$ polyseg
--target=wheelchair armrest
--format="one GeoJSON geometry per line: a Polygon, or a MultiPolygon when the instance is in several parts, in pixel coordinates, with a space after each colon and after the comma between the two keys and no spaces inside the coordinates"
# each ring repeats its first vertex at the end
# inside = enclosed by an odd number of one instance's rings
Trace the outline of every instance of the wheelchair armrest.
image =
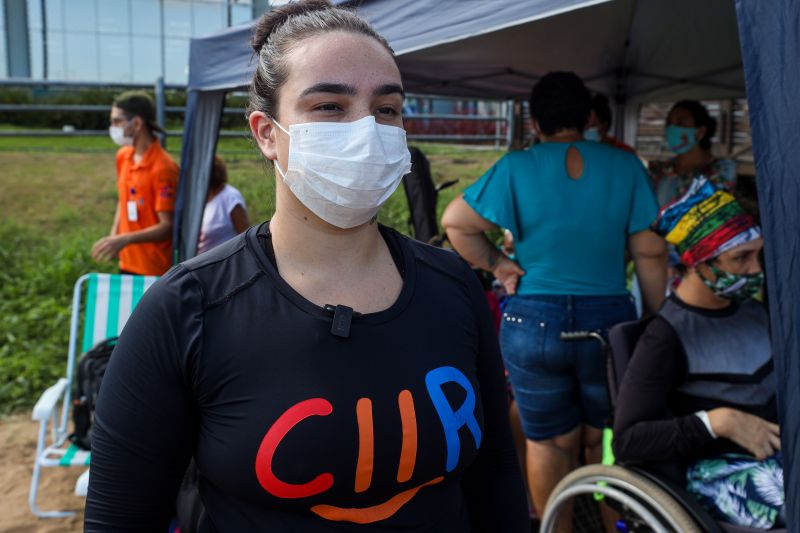
{"type": "Polygon", "coordinates": [[[32,419],[38,421],[45,421],[49,419],[55,411],[57,405],[59,400],[63,395],[67,386],[67,382],[66,378],[60,378],[56,383],[43,392],[33,409],[32,419]]]}
{"type": "Polygon", "coordinates": [[[625,465],[625,467],[655,483],[677,500],[699,525],[703,531],[710,533],[724,533],[720,526],[700,504],[695,498],[684,489],[676,484],[668,480],[654,474],[640,467],[629,465],[625,465]]]}

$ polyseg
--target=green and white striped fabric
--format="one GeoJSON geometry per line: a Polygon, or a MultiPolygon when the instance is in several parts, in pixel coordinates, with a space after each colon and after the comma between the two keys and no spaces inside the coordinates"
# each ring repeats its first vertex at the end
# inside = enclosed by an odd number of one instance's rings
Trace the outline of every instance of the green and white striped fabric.
{"type": "Polygon", "coordinates": [[[74,444],[71,444],[67,449],[64,454],[59,460],[59,466],[65,467],[76,466],[90,466],[90,458],[91,452],[80,448],[74,444]]]}
{"type": "Polygon", "coordinates": [[[81,351],[86,352],[99,342],[108,338],[118,336],[128,319],[132,311],[138,303],[144,293],[158,278],[153,276],[117,275],[91,273],[87,282],[87,291],[81,351]]]}

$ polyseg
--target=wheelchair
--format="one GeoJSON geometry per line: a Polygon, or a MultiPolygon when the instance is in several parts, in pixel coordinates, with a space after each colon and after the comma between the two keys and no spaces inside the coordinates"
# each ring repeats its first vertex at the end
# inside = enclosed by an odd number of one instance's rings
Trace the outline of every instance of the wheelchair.
{"type": "MultiPolygon", "coordinates": [[[[556,485],[548,501],[541,522],[540,533],[555,533],[559,520],[570,519],[575,532],[589,532],[616,531],[623,533],[645,532],[662,533],[672,532],[685,533],[753,533],[761,530],[715,521],[707,511],[684,489],[643,469],[634,466],[593,464],[581,467],[569,474],[556,485]]],[[[594,340],[600,343],[606,355],[609,395],[613,412],[618,389],[636,343],[646,327],[646,322],[636,321],[616,325],[608,333],[608,343],[599,332],[581,331],[561,333],[561,339],[567,341],[585,341],[594,340]]],[[[787,529],[771,529],[773,533],[785,533],[787,529]]]]}

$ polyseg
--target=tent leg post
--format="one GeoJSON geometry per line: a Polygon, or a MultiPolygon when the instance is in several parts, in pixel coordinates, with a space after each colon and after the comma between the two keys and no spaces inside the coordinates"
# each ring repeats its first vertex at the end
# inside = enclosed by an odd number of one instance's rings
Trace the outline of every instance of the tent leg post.
{"type": "Polygon", "coordinates": [[[514,145],[515,121],[515,108],[514,101],[509,99],[505,102],[506,110],[506,148],[509,152],[514,145]]]}
{"type": "MultiPolygon", "coordinates": [[[[166,105],[165,96],[165,85],[163,75],[157,78],[154,89],[155,89],[156,119],[157,122],[160,126],[165,127],[165,109],[166,105]]],[[[166,133],[161,140],[162,147],[166,149],[166,133]]]]}

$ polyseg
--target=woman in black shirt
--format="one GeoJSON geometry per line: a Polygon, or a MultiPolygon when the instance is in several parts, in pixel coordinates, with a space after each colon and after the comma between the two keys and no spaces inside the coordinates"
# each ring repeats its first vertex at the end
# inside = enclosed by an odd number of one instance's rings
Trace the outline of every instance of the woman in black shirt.
{"type": "Polygon", "coordinates": [[[95,420],[91,477],[85,517],[86,531],[165,530],[172,514],[175,493],[191,456],[201,472],[199,486],[205,509],[203,531],[525,531],[528,527],[523,485],[509,431],[502,368],[491,319],[479,284],[465,263],[449,252],[419,244],[375,223],[375,213],[410,168],[401,115],[403,89],[397,65],[386,41],[354,14],[319,0],[284,5],[269,12],[257,23],[252,41],[258,63],[251,89],[249,123],[259,149],[276,167],[276,211],[272,219],[209,252],[175,267],[147,292],[123,332],[105,377],[95,420]]]}

